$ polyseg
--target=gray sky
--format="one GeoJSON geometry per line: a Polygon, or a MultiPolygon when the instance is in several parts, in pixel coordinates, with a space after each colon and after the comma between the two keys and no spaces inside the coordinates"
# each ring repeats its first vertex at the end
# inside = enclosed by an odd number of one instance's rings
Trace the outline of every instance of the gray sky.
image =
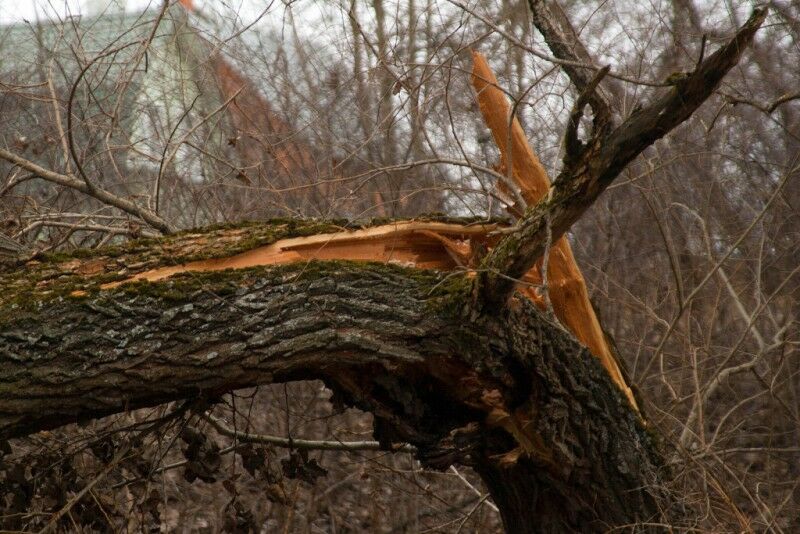
{"type": "MultiPolygon", "coordinates": [[[[54,15],[61,17],[71,14],[86,14],[92,10],[99,9],[108,4],[110,0],[0,0],[0,23],[4,24],[21,22],[25,19],[32,21],[50,18],[54,15]]],[[[142,9],[148,5],[148,0],[129,0],[127,3],[130,10],[142,9]]]]}
{"type": "MultiPolygon", "coordinates": [[[[119,10],[122,5],[126,11],[141,11],[149,6],[154,7],[160,5],[161,0],[0,0],[0,24],[5,24],[21,22],[25,19],[32,21],[57,17],[62,18],[68,15],[87,14],[101,12],[107,9],[119,10]],[[116,3],[118,7],[108,7],[111,3],[116,3]]],[[[265,1],[253,0],[193,0],[194,5],[201,10],[215,7],[235,10],[243,20],[255,18],[265,5],[265,1]]]]}

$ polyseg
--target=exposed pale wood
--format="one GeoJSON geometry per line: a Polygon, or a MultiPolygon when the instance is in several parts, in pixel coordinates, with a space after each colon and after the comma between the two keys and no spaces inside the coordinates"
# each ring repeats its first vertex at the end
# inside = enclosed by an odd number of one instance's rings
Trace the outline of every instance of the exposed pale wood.
{"type": "Polygon", "coordinates": [[[227,269],[239,269],[256,266],[284,264],[306,260],[340,260],[373,261],[398,264],[412,267],[443,270],[450,270],[463,265],[467,259],[471,239],[489,243],[497,240],[488,235],[500,227],[496,224],[480,224],[470,225],[410,220],[362,229],[285,239],[232,256],[198,261],[145,271],[125,280],[107,284],[101,287],[107,289],[138,280],[157,281],[182,272],[195,271],[217,271],[227,269]]]}
{"type": "Polygon", "coordinates": [[[473,63],[472,82],[477,94],[482,115],[501,153],[501,166],[505,174],[510,160],[512,168],[512,177],[527,204],[532,205],[538,202],[549,191],[550,181],[544,168],[530,146],[519,122],[515,117],[511,123],[511,129],[509,133],[510,108],[506,95],[500,88],[494,74],[483,55],[478,52],[472,51],[473,63]]]}
{"type": "MultiPolygon", "coordinates": [[[[511,177],[520,190],[521,195],[529,206],[537,203],[546,195],[550,187],[550,181],[544,168],[532,149],[517,118],[511,119],[511,110],[507,98],[483,55],[473,50],[473,67],[472,80],[482,115],[493,136],[501,154],[501,165],[504,170],[511,168],[511,177]]],[[[562,237],[555,242],[551,248],[548,264],[548,291],[555,314],[592,353],[599,358],[614,382],[625,394],[633,407],[638,409],[634,396],[626,383],[610,348],[591,304],[585,282],[566,238],[562,237]]],[[[529,284],[539,285],[543,282],[540,275],[541,259],[522,279],[529,284]]],[[[541,303],[534,288],[525,285],[520,291],[541,303]]]]}

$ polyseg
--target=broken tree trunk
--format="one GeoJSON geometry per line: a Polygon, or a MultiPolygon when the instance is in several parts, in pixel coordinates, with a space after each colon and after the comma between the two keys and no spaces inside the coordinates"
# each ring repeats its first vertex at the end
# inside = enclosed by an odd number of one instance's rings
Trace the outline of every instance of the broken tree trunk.
{"type": "MultiPolygon", "coordinates": [[[[493,136],[501,154],[501,170],[504,174],[508,171],[527,206],[533,206],[547,195],[550,188],[550,181],[544,168],[529,144],[518,120],[512,113],[507,98],[499,86],[496,78],[483,55],[472,51],[473,63],[472,81],[483,117],[493,136]]],[[[608,343],[590,300],[584,278],[578,266],[566,237],[562,236],[550,246],[546,290],[555,314],[600,360],[614,382],[626,396],[632,407],[638,411],[636,400],[625,380],[612,350],[608,343]]],[[[529,285],[523,285],[518,289],[532,298],[539,295],[535,288],[543,283],[541,274],[543,262],[541,258],[521,279],[529,285]]]]}
{"type": "Polygon", "coordinates": [[[458,263],[439,238],[463,245],[473,236],[483,237],[497,225],[428,221],[395,224],[399,233],[392,235],[386,225],[351,231],[350,250],[357,255],[381,249],[380,262],[309,261],[298,251],[302,242],[319,251],[338,240],[343,255],[346,230],[335,224],[285,221],[190,232],[121,247],[39,258],[20,268],[7,267],[0,281],[0,437],[14,437],[72,422],[173,400],[199,397],[211,400],[232,389],[290,380],[321,379],[348,403],[374,413],[376,437],[389,449],[400,441],[414,444],[423,463],[440,469],[454,463],[472,466],[485,479],[509,532],[587,530],[661,517],[665,496],[661,494],[662,456],[636,415],[597,359],[538,311],[529,300],[520,300],[502,314],[470,318],[471,277],[456,271],[458,263]],[[205,270],[255,250],[275,249],[275,243],[291,243],[299,257],[279,265],[237,265],[237,269],[205,270]],[[195,269],[175,272],[176,265],[194,265],[195,269]],[[172,277],[146,276],[168,269],[172,277]]]}

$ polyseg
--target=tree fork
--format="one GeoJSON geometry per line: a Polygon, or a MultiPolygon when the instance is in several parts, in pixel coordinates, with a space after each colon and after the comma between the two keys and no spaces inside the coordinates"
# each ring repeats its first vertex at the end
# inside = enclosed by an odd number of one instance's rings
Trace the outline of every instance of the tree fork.
{"type": "MultiPolygon", "coordinates": [[[[617,177],[627,165],[652,144],[688,119],[711,95],[748,47],[767,16],[767,7],[754,10],[750,17],[732,38],[644,108],[636,111],[616,128],[611,127],[612,118],[606,100],[597,91],[579,69],[567,69],[567,73],[582,93],[579,101],[591,103],[595,116],[591,138],[565,164],[545,199],[530,207],[517,225],[518,230],[501,241],[482,263],[476,294],[476,305],[484,304],[491,309],[501,308],[514,291],[514,281],[525,275],[542,255],[548,244],[565,234],[617,177]]],[[[557,26],[544,1],[531,0],[529,4],[534,14],[534,22],[543,34],[555,55],[561,59],[573,61],[575,57],[564,44],[564,36],[553,28],[557,26]]]]}

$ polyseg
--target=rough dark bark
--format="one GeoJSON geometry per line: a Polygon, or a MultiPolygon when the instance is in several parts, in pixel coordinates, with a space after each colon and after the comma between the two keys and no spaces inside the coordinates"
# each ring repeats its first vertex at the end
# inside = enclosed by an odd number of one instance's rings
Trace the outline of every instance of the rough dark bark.
{"type": "MultiPolygon", "coordinates": [[[[71,422],[178,399],[211,399],[236,388],[299,379],[323,379],[343,401],[375,414],[375,437],[389,448],[402,441],[415,445],[424,464],[438,469],[456,463],[475,467],[489,487],[509,532],[586,531],[662,517],[666,496],[661,494],[662,458],[655,443],[599,363],[566,332],[543,317],[528,300],[519,300],[503,314],[470,316],[470,280],[458,275],[369,263],[317,262],[206,273],[190,272],[156,283],[139,282],[101,290],[98,282],[202,254],[198,247],[207,234],[196,233],[89,254],[86,258],[54,257],[0,274],[0,281],[8,290],[0,300],[0,438],[19,436],[71,422]]],[[[248,227],[246,236],[281,234],[266,227],[248,227]]],[[[219,249],[220,231],[210,231],[209,250],[219,249]]]]}

